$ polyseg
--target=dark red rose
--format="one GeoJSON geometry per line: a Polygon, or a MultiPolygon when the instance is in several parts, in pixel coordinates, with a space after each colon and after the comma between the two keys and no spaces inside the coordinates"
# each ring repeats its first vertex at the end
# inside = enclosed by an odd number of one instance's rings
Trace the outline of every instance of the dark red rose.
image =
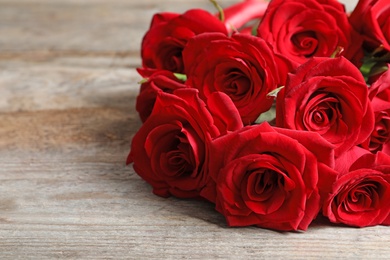
{"type": "Polygon", "coordinates": [[[364,45],[369,51],[373,51],[379,47],[382,46],[385,50],[390,51],[390,5],[388,0],[359,0],[357,5],[351,14],[350,19],[352,26],[364,36],[364,45]]]}
{"type": "Polygon", "coordinates": [[[257,30],[258,35],[270,43],[274,48],[275,52],[280,54],[299,64],[301,64],[311,57],[329,57],[335,52],[338,47],[343,47],[342,55],[353,62],[355,64],[360,65],[363,54],[361,47],[362,40],[359,34],[350,25],[343,5],[335,0],[272,0],[257,30]]]}
{"type": "Polygon", "coordinates": [[[147,68],[167,70],[183,74],[184,70],[182,59],[182,51],[188,40],[195,36],[204,32],[218,32],[227,34],[225,25],[213,15],[204,10],[198,9],[192,9],[183,14],[161,13],[154,15],[149,29],[143,38],[141,52],[143,67],[147,68]]]}
{"type": "Polygon", "coordinates": [[[172,195],[182,198],[195,198],[206,183],[209,177],[205,172],[205,167],[209,154],[209,147],[211,140],[230,131],[242,128],[242,124],[239,115],[229,97],[222,93],[215,93],[207,99],[208,107],[199,97],[196,89],[185,88],[176,90],[171,94],[159,92],[151,114],[132,139],[131,149],[127,163],[133,162],[134,170],[153,187],[153,192],[157,195],[165,197],[172,195]]]}
{"type": "Polygon", "coordinates": [[[273,52],[265,41],[259,38],[249,35],[237,34],[233,34],[231,38],[219,33],[205,33],[195,37],[189,41],[183,52],[183,58],[186,69],[185,72],[187,76],[187,85],[199,89],[201,97],[206,98],[212,93],[218,91],[224,92],[232,99],[240,114],[244,124],[251,124],[258,118],[261,113],[269,110],[273,102],[273,98],[267,96],[268,93],[276,88],[278,83],[278,72],[273,52]]]}
{"type": "MultiPolygon", "coordinates": [[[[151,113],[152,112],[157,95],[161,92],[173,93],[174,90],[187,87],[184,82],[178,79],[172,72],[163,70],[158,70],[151,73],[145,79],[146,81],[141,84],[140,92],[137,97],[136,104],[136,109],[142,121],[144,123],[151,113]]],[[[148,75],[144,70],[139,73],[145,76],[148,75]]]]}
{"type": "Polygon", "coordinates": [[[261,227],[287,231],[292,230],[306,230],[308,226],[317,215],[321,207],[320,193],[325,192],[321,186],[328,187],[335,177],[329,166],[333,167],[334,161],[333,146],[316,133],[291,130],[271,127],[268,123],[250,126],[215,139],[212,143],[209,164],[210,174],[216,185],[214,189],[210,186],[200,194],[216,204],[216,209],[224,215],[229,226],[242,226],[255,225],[261,227]]]}
{"type": "Polygon", "coordinates": [[[363,142],[362,147],[374,153],[382,151],[390,155],[390,70],[388,70],[380,76],[372,85],[369,90],[369,95],[371,100],[371,104],[375,115],[375,126],[373,131],[367,140],[363,142]]]}
{"type": "Polygon", "coordinates": [[[381,224],[390,226],[390,157],[380,152],[376,154],[369,153],[362,156],[354,162],[346,172],[341,172],[333,186],[332,191],[325,199],[323,207],[323,214],[329,218],[331,222],[338,223],[343,223],[352,226],[363,227],[381,224]]]}
{"type": "Polygon", "coordinates": [[[334,155],[338,156],[352,147],[361,143],[368,138],[372,131],[374,126],[374,116],[368,96],[368,90],[363,77],[359,70],[351,63],[346,59],[342,57],[336,58],[329,58],[317,57],[311,59],[306,63],[300,66],[294,74],[290,74],[285,87],[278,93],[276,105],[276,125],[284,128],[317,132],[327,140],[336,146],[334,155]]]}

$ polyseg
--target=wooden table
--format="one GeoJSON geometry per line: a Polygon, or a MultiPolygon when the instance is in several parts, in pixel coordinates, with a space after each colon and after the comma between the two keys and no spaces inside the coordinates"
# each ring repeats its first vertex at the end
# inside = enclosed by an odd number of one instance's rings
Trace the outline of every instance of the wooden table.
{"type": "MultiPolygon", "coordinates": [[[[194,6],[214,11],[209,1],[189,0],[110,0],[0,0],[0,259],[97,259],[226,258],[240,259],[255,258],[277,258],[300,259],[304,258],[351,259],[383,258],[390,257],[390,228],[381,226],[359,229],[331,225],[324,219],[317,220],[305,233],[283,233],[251,227],[245,228],[228,228],[222,216],[209,204],[204,202],[162,198],[152,195],[150,187],[135,174],[131,166],[125,166],[130,140],[141,124],[134,108],[140,78],[134,69],[140,65],[139,48],[142,36],[148,27],[151,17],[155,12],[166,11],[182,12],[194,6]]],[[[235,1],[220,1],[224,6],[235,1]]]]}

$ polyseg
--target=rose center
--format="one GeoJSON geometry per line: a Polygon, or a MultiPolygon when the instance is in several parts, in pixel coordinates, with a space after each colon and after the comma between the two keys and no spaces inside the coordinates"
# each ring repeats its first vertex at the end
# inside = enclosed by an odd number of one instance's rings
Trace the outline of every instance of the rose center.
{"type": "Polygon", "coordinates": [[[325,118],[322,112],[324,111],[315,111],[313,115],[313,120],[316,122],[314,123],[321,124],[323,123],[325,118]]]}
{"type": "Polygon", "coordinates": [[[248,177],[244,183],[245,188],[241,190],[244,192],[243,197],[247,198],[245,202],[250,209],[258,214],[268,214],[278,210],[285,201],[286,195],[284,175],[279,172],[269,169],[258,169],[247,173],[248,177]]]}
{"type": "Polygon", "coordinates": [[[223,84],[221,84],[221,90],[231,97],[233,101],[234,100],[238,100],[243,98],[242,97],[247,95],[250,90],[251,86],[251,82],[249,78],[244,75],[242,71],[238,70],[231,70],[230,72],[225,75],[223,84]]]}
{"type": "Polygon", "coordinates": [[[182,56],[183,47],[182,43],[178,41],[174,41],[168,38],[160,44],[159,49],[159,54],[158,56],[162,58],[159,61],[160,64],[159,67],[164,69],[170,71],[178,73],[184,73],[183,59],[182,56]]]}
{"type": "Polygon", "coordinates": [[[166,128],[172,126],[162,126],[152,131],[149,135],[148,141],[146,146],[152,148],[148,152],[151,159],[152,165],[151,165],[154,171],[173,179],[177,180],[182,177],[197,176],[201,161],[199,157],[203,158],[204,155],[202,146],[200,145],[202,142],[199,138],[194,129],[178,122],[178,125],[170,131],[166,131],[166,128]]]}
{"type": "Polygon", "coordinates": [[[370,139],[369,146],[370,151],[375,153],[376,152],[382,150],[383,145],[389,141],[390,137],[389,133],[390,125],[390,118],[387,112],[383,111],[376,114],[376,121],[374,130],[371,135],[370,139]]]}
{"type": "Polygon", "coordinates": [[[279,175],[274,172],[270,170],[266,169],[263,173],[258,175],[257,181],[254,190],[255,193],[260,195],[257,199],[263,200],[267,200],[271,195],[272,197],[272,192],[274,188],[278,186],[278,182],[281,182],[282,185],[283,180],[280,180],[280,177],[278,178],[279,175]]]}
{"type": "Polygon", "coordinates": [[[339,115],[339,101],[334,97],[328,94],[324,93],[320,93],[311,97],[307,105],[307,109],[304,121],[305,126],[308,130],[312,131],[321,132],[319,133],[325,132],[333,126],[336,122],[339,115]]]}
{"type": "Polygon", "coordinates": [[[172,174],[174,176],[178,176],[185,175],[189,173],[192,173],[193,169],[192,163],[190,160],[192,152],[190,145],[187,143],[181,143],[177,145],[177,150],[170,151],[166,153],[166,161],[170,168],[170,171],[167,171],[168,174],[172,174]]]}
{"type": "Polygon", "coordinates": [[[301,32],[293,35],[291,39],[291,40],[293,44],[296,49],[297,53],[306,57],[310,57],[314,55],[317,50],[318,46],[318,40],[315,32],[311,31],[306,31],[308,32],[301,32]]]}
{"type": "Polygon", "coordinates": [[[344,207],[347,211],[351,212],[355,212],[366,211],[370,209],[375,209],[378,205],[380,198],[378,191],[380,191],[378,183],[374,182],[365,182],[354,188],[349,193],[346,201],[344,201],[344,207]]]}

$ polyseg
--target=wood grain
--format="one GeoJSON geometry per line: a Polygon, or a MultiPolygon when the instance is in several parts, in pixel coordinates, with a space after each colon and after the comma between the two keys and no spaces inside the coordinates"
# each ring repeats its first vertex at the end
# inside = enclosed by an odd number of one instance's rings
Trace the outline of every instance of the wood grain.
{"type": "MultiPolygon", "coordinates": [[[[244,228],[228,228],[222,216],[216,212],[210,203],[172,198],[164,199],[153,195],[149,186],[125,162],[131,139],[141,124],[134,108],[139,78],[134,69],[140,64],[139,44],[154,12],[161,11],[183,11],[192,7],[200,7],[213,10],[208,1],[182,0],[159,1],[155,0],[132,1],[76,0],[0,0],[0,259],[176,259],[180,258],[205,259],[275,259],[386,259],[390,254],[390,228],[381,226],[359,229],[332,225],[320,217],[306,232],[286,233],[250,227],[244,228]]],[[[235,1],[219,1],[227,5],[235,1]]]]}

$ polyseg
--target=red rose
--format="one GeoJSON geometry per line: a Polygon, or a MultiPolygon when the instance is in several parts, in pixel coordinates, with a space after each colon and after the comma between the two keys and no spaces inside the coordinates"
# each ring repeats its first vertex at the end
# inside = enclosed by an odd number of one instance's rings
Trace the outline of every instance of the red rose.
{"type": "Polygon", "coordinates": [[[285,129],[273,128],[266,122],[259,125],[248,126],[240,131],[234,132],[216,139],[212,143],[210,157],[210,173],[216,185],[214,190],[210,188],[203,191],[203,196],[216,203],[216,209],[224,215],[229,226],[240,226],[255,225],[262,227],[280,230],[306,230],[308,226],[317,215],[321,207],[320,190],[323,186],[327,187],[334,179],[333,171],[327,166],[333,166],[333,147],[316,133],[289,130],[285,129]]]}
{"type": "Polygon", "coordinates": [[[390,70],[388,70],[380,76],[372,85],[369,90],[369,95],[371,99],[371,103],[375,116],[375,126],[373,131],[370,136],[361,146],[374,153],[382,151],[390,155],[390,70]]]}
{"type": "Polygon", "coordinates": [[[159,92],[173,93],[174,90],[181,88],[185,88],[188,87],[171,72],[163,70],[151,71],[139,70],[140,74],[146,77],[146,82],[142,83],[139,94],[136,101],[136,109],[142,121],[144,123],[151,113],[157,96],[159,92]]]}
{"type": "Polygon", "coordinates": [[[323,207],[323,214],[329,218],[331,222],[338,223],[342,223],[353,226],[361,227],[377,225],[379,224],[390,225],[390,157],[380,152],[374,155],[370,153],[362,156],[354,162],[347,172],[341,172],[334,185],[331,193],[325,199],[323,207]]]}
{"type": "Polygon", "coordinates": [[[231,38],[219,33],[205,33],[195,37],[189,41],[183,52],[183,58],[186,69],[185,72],[187,76],[187,84],[199,90],[202,97],[206,98],[213,92],[220,91],[228,94],[236,106],[240,114],[244,124],[251,124],[258,118],[261,113],[269,110],[273,102],[273,98],[267,97],[268,93],[277,87],[278,81],[278,72],[273,53],[269,46],[264,40],[250,35],[234,34],[231,38]]]}
{"type": "Polygon", "coordinates": [[[186,88],[176,90],[171,94],[162,92],[158,93],[152,113],[132,139],[131,149],[127,163],[133,162],[134,170],[153,187],[153,192],[157,195],[165,197],[172,195],[183,198],[189,198],[198,197],[199,192],[207,182],[208,177],[205,173],[205,166],[209,153],[208,148],[212,139],[242,127],[239,115],[230,99],[224,93],[215,93],[208,98],[208,107],[199,98],[195,89],[186,88]]]}
{"type": "Polygon", "coordinates": [[[206,11],[199,9],[195,9],[185,12],[184,14],[162,13],[157,14],[153,17],[150,28],[145,35],[142,42],[141,54],[143,63],[143,67],[161,69],[179,73],[183,73],[184,69],[182,59],[182,51],[188,40],[197,35],[204,32],[218,32],[227,34],[225,25],[214,16],[206,11]]]}
{"type": "Polygon", "coordinates": [[[290,59],[300,64],[304,63],[307,59],[314,56],[325,57],[330,57],[340,45],[344,50],[342,55],[351,60],[356,64],[360,64],[363,54],[360,47],[362,41],[359,35],[350,25],[343,5],[335,0],[272,0],[257,30],[258,35],[270,43],[274,48],[275,52],[281,54],[290,59]]]}
{"type": "Polygon", "coordinates": [[[369,49],[367,50],[373,51],[377,48],[381,46],[388,51],[390,51],[390,5],[388,0],[360,0],[355,8],[351,14],[350,21],[356,30],[363,34],[364,38],[364,45],[369,49]]]}
{"type": "Polygon", "coordinates": [[[346,59],[342,57],[336,58],[323,58],[318,57],[311,59],[296,70],[295,74],[290,74],[285,87],[278,93],[276,105],[276,125],[282,127],[293,129],[317,132],[330,142],[336,146],[334,155],[338,156],[352,147],[361,143],[368,138],[374,127],[374,115],[368,97],[368,90],[363,77],[358,69],[346,59]]]}

